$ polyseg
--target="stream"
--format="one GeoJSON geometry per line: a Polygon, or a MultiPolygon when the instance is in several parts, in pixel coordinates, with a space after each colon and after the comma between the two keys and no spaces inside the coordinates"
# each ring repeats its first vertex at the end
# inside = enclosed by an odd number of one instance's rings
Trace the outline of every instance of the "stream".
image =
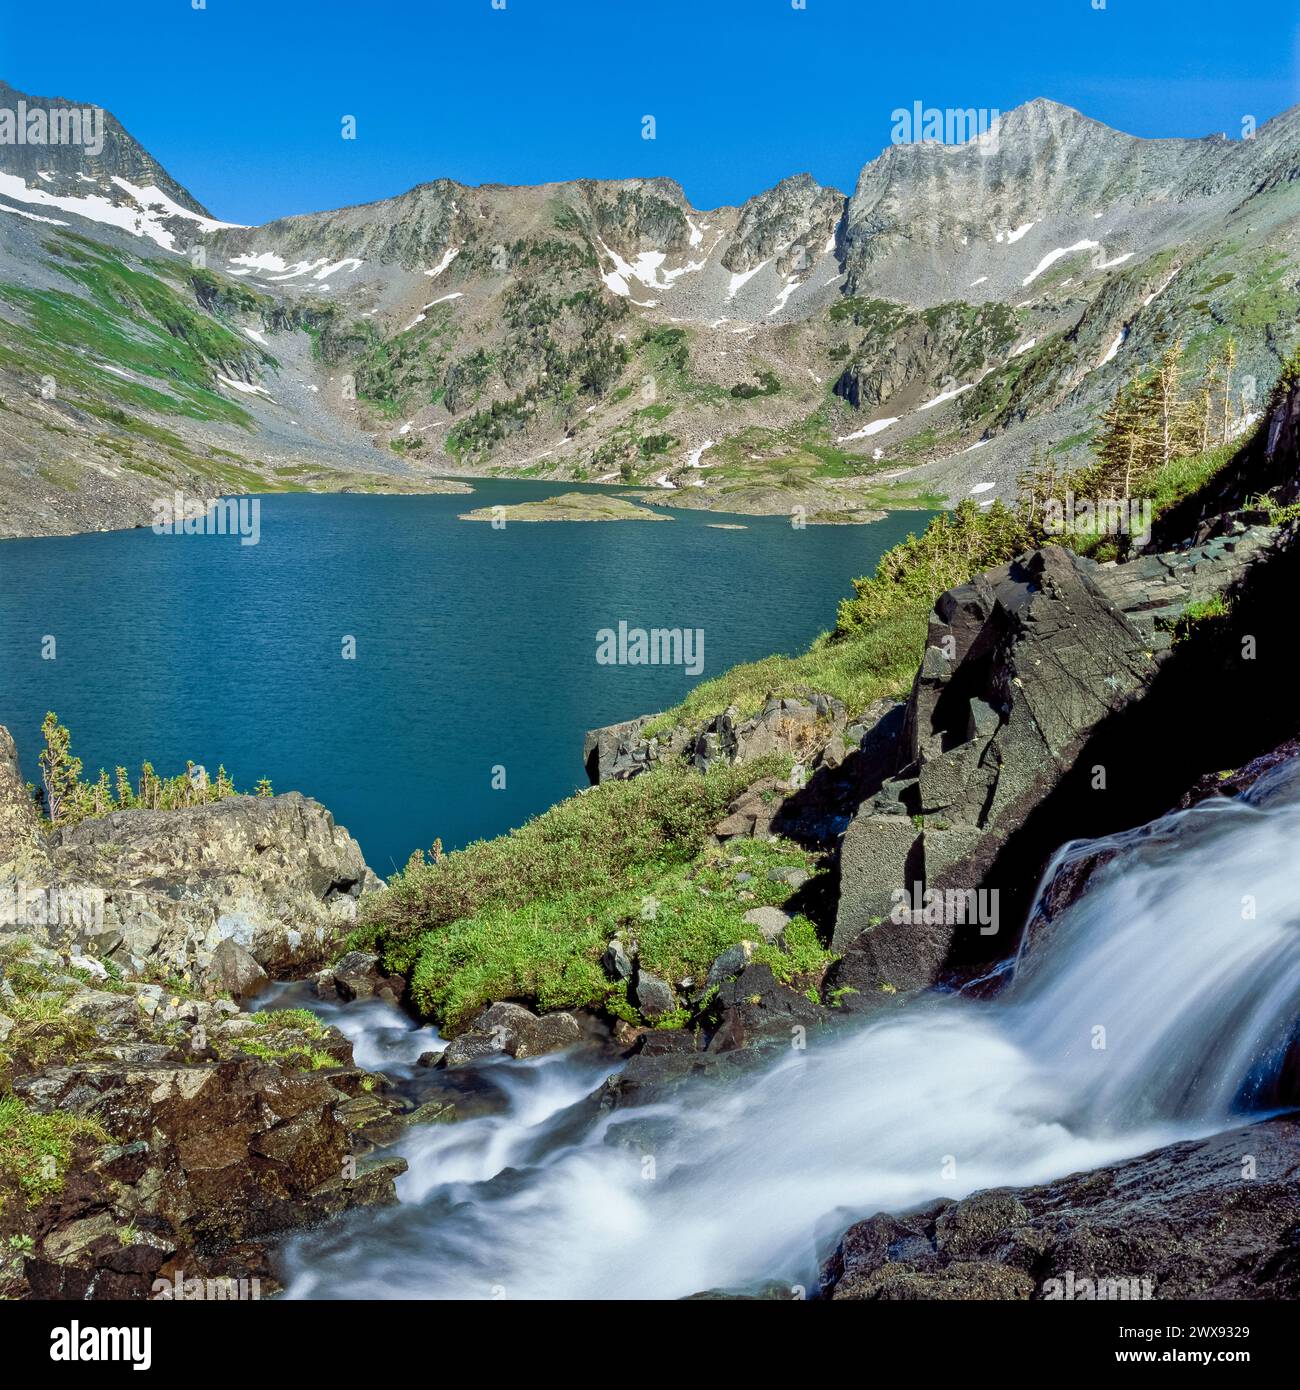
{"type": "MultiPolygon", "coordinates": [[[[390,1150],[408,1158],[396,1208],[363,1211],[291,1239],[281,1250],[286,1295],[297,1298],[675,1298],[710,1289],[752,1290],[772,1281],[815,1290],[818,1266],[850,1223],[872,1213],[994,1186],[1036,1184],[1230,1126],[1281,1106],[1273,1088],[1295,1038],[1300,1004],[1300,885],[1290,860],[1300,839],[1300,767],[1276,768],[1239,800],[1215,799],[1106,840],[1064,847],[1039,889],[1064,859],[1103,849],[1114,854],[1015,965],[1006,987],[991,1000],[932,993],[886,1013],[816,1033],[739,1078],[693,1083],[649,1107],[603,1110],[590,1098],[619,1063],[597,1048],[579,1048],[529,1061],[499,1060],[473,1070],[497,1098],[486,1114],[412,1129],[390,1150]]],[[[353,1038],[359,1061],[411,1082],[418,1053],[440,1046],[435,1033],[374,1002],[314,1009],[353,1038]]]]}

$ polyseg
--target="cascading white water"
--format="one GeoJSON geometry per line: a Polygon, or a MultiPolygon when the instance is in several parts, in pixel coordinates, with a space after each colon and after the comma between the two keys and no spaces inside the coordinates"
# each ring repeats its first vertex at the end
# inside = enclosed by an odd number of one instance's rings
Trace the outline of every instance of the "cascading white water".
{"type": "Polygon", "coordinates": [[[1010,986],[991,1002],[934,995],[858,1027],[809,1039],[758,1073],[722,1084],[700,1082],[660,1105],[599,1115],[582,1101],[609,1071],[581,1052],[495,1067],[512,1100],[505,1113],[412,1132],[399,1147],[412,1166],[398,1186],[402,1204],[293,1241],[286,1251],[286,1279],[291,1296],[491,1298],[671,1297],[774,1280],[809,1287],[829,1242],[860,1216],[991,1186],[1040,1182],[1220,1128],[1256,1110],[1294,1035],[1300,1004],[1300,883],[1289,859],[1300,839],[1300,778],[1290,764],[1262,779],[1246,799],[1213,801],[1105,841],[1067,847],[1057,859],[1105,848],[1114,854],[1020,962],[1010,986]]]}
{"type": "Polygon", "coordinates": [[[420,1027],[393,1006],[374,998],[344,1004],[333,1000],[323,1000],[307,993],[304,985],[293,983],[273,986],[255,999],[257,1012],[290,1007],[307,1007],[323,1021],[341,1031],[353,1045],[353,1058],[357,1066],[373,1071],[382,1071],[392,1075],[409,1074],[423,1053],[441,1051],[447,1046],[433,1026],[420,1027]]]}

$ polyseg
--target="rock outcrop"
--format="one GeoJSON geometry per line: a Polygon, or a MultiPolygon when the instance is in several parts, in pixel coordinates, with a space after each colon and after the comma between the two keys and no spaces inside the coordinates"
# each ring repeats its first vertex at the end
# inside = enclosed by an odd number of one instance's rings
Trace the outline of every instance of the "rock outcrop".
{"type": "Polygon", "coordinates": [[[1245,1127],[1039,1186],[978,1192],[960,1201],[941,1201],[899,1216],[879,1214],[850,1228],[823,1270],[823,1289],[834,1299],[974,1299],[1097,1300],[1293,1298],[1300,1294],[1300,1247],[1296,1217],[1300,1196],[1300,1123],[1293,1117],[1245,1127]]]}
{"type": "Polygon", "coordinates": [[[347,1038],[301,1011],[247,1015],[227,998],[203,998],[172,983],[131,982],[88,956],[70,960],[22,935],[0,935],[0,1081],[8,1095],[0,1171],[0,1294],[7,1297],[144,1299],[159,1294],[155,1284],[187,1274],[237,1279],[251,1273],[274,1291],[265,1240],[357,1206],[395,1202],[394,1180],[405,1168],[404,1159],[368,1159],[377,1117],[400,1131],[409,1104],[391,1092],[385,1079],[356,1070],[347,1038]]]}
{"type": "Polygon", "coordinates": [[[774,257],[777,271],[783,275],[810,269],[828,250],[834,249],[837,229],[846,209],[847,199],[835,189],[820,187],[810,175],[802,174],[787,178],[745,204],[731,242],[722,256],[722,265],[734,272],[747,272],[774,257]]]}
{"type": "Polygon", "coordinates": [[[117,811],[44,834],[25,788],[8,732],[0,728],[0,887],[21,892],[28,907],[15,900],[0,927],[27,931],[44,944],[110,961],[128,976],[171,973],[201,979],[212,971],[218,988],[230,988],[231,952],[216,953],[227,941],[242,949],[261,970],[283,977],[300,975],[333,959],[354,922],[360,895],[383,887],[365,863],[358,845],[322,805],[295,792],[272,797],[236,797],[183,809],[117,811]],[[76,913],[50,912],[49,902],[76,902],[76,913]]]}
{"type": "Polygon", "coordinates": [[[30,874],[42,875],[48,871],[48,860],[38,813],[31,797],[27,794],[14,741],[8,730],[0,725],[0,887],[13,886],[30,874]]]}
{"type": "Polygon", "coordinates": [[[719,763],[744,764],[771,754],[791,755],[805,768],[843,762],[848,744],[862,736],[862,723],[850,727],[843,702],[819,692],[805,697],[770,698],[756,715],[742,719],[734,705],[695,729],[679,724],[658,737],[642,738],[642,731],[656,716],[646,716],[588,731],[584,742],[583,759],[591,783],[630,778],[665,760],[684,759],[701,772],[719,763]]]}
{"type": "MultiPolygon", "coordinates": [[[[909,699],[896,772],[863,805],[844,836],[834,945],[845,953],[836,981],[864,991],[922,989],[940,980],[960,943],[976,934],[990,938],[985,956],[1008,953],[1021,922],[1015,914],[999,914],[996,867],[1009,842],[1061,786],[1064,778],[1088,773],[1075,763],[1099,730],[1112,725],[1118,712],[1146,697],[1173,648],[1179,618],[1209,599],[1235,593],[1258,565],[1269,563],[1291,544],[1289,528],[1244,527],[1200,545],[1105,567],[1053,546],[1037,551],[941,596],[932,615],[924,658],[909,699]]],[[[1043,865],[1019,865],[1031,875],[1043,865]]]]}
{"type": "MultiPolygon", "coordinates": [[[[0,1088],[8,1097],[0,1149],[0,1296],[91,1299],[153,1297],[156,1283],[187,1277],[256,1278],[273,1291],[265,1239],[359,1205],[391,1201],[404,1159],[368,1160],[377,1126],[388,1134],[408,1105],[354,1067],[348,1039],[302,1011],[247,1016],[237,1006],[276,976],[296,975],[337,956],[361,894],[379,886],[355,843],[322,806],[299,795],[235,798],[174,811],[119,811],[45,834],[22,777],[11,737],[0,728],[0,1088]]],[[[338,993],[362,987],[363,964],[348,956],[330,977],[338,993]]]]}
{"type": "Polygon", "coordinates": [[[580,1041],[583,1035],[581,1026],[572,1013],[558,1012],[539,1016],[521,1004],[499,1000],[475,1016],[466,1030],[456,1036],[438,1058],[438,1065],[453,1068],[501,1055],[522,1059],[538,1056],[562,1049],[580,1041]]]}
{"type": "Polygon", "coordinates": [[[833,944],[845,948],[858,938],[883,982],[905,990],[935,982],[957,925],[949,920],[915,922],[897,910],[897,892],[964,892],[979,886],[1000,845],[1067,768],[1093,728],[1143,688],[1155,665],[1144,638],[1102,592],[1077,556],[1052,546],[943,595],[935,607],[903,734],[906,764],[857,815],[842,847],[841,896],[833,944]]]}

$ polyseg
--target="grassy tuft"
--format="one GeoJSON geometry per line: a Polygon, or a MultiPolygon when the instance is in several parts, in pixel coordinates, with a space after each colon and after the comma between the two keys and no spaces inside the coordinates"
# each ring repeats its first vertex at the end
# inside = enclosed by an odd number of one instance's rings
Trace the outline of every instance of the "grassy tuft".
{"type": "Polygon", "coordinates": [[[0,1097],[0,1208],[7,1194],[18,1193],[30,1207],[60,1192],[78,1142],[108,1143],[109,1136],[97,1122],[66,1112],[41,1113],[33,1110],[15,1096],[0,1097]]]}

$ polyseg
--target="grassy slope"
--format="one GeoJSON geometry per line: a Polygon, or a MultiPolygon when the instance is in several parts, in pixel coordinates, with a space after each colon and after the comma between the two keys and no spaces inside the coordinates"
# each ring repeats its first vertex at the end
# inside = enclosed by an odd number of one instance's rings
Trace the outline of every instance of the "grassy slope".
{"type": "Polygon", "coordinates": [[[154,265],[149,271],[129,266],[122,257],[86,239],[68,234],[48,242],[55,266],[78,288],[74,290],[36,290],[10,285],[0,286],[0,299],[26,314],[24,329],[0,319],[0,362],[40,376],[51,373],[59,384],[60,396],[101,415],[108,407],[253,426],[249,414],[214,390],[216,370],[271,359],[204,312],[161,277],[174,267],[154,265]],[[112,366],[149,378],[156,386],[123,379],[112,366]]]}
{"type": "MultiPolygon", "coordinates": [[[[52,265],[66,277],[71,288],[39,290],[0,283],[0,302],[21,321],[0,316],[0,366],[32,382],[53,376],[58,399],[104,425],[95,442],[120,468],[173,486],[186,486],[193,477],[229,492],[311,491],[349,486],[359,490],[426,490],[383,475],[304,465],[267,470],[257,460],[228,449],[192,443],[170,426],[184,420],[232,425],[254,433],[253,415],[218,390],[217,375],[242,376],[276,362],[273,356],[240,335],[219,316],[224,311],[253,312],[274,302],[244,286],[179,262],[156,259],[131,260],[105,246],[72,233],[56,233],[46,243],[52,265]]],[[[73,457],[50,460],[40,469],[46,480],[71,492],[81,488],[84,473],[73,457]]],[[[46,416],[41,426],[47,433],[74,441],[81,437],[46,416]]]]}
{"type": "MultiPolygon", "coordinates": [[[[723,852],[708,846],[710,832],[736,794],[760,776],[786,772],[784,764],[770,760],[740,768],[719,767],[703,777],[680,766],[663,766],[630,781],[607,783],[557,805],[507,836],[474,844],[435,863],[415,858],[384,894],[366,901],[356,943],[380,947],[389,968],[411,974],[416,1006],[450,1028],[462,1027],[479,1007],[498,998],[525,998],[545,1008],[599,1004],[628,1018],[635,1018],[622,990],[606,979],[598,962],[608,940],[621,928],[639,942],[644,968],[673,981],[689,974],[700,981],[713,958],[729,945],[758,935],[742,918],[746,909],[785,902],[793,890],[765,876],[775,865],[814,870],[810,856],[793,844],[749,842],[723,852]],[[748,870],[754,879],[737,885],[736,874],[748,870]]],[[[787,979],[826,960],[810,923],[796,918],[790,956],[769,951],[774,967],[787,979]]]]}

